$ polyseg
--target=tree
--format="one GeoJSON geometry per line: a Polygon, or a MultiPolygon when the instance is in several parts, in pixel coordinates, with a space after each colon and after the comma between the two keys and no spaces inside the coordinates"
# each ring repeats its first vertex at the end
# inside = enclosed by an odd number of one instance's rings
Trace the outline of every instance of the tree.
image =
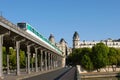
{"type": "Polygon", "coordinates": [[[6,57],[7,53],[6,52],[6,48],[4,47],[2,48],[3,54],[3,67],[6,67],[7,65],[6,61],[7,61],[6,57]]]}
{"type": "Polygon", "coordinates": [[[80,64],[80,59],[79,61],[80,57],[80,54],[82,50],[83,49],[77,48],[79,49],[74,49],[73,51],[68,58],[68,60],[70,60],[73,65],[77,65],[80,64]]]}
{"type": "Polygon", "coordinates": [[[117,67],[117,50],[114,48],[109,48],[108,58],[109,60],[109,65],[112,65],[113,68],[113,72],[114,71],[116,70],[117,69],[113,67],[113,65],[116,65],[117,67]]]}
{"type": "Polygon", "coordinates": [[[20,51],[20,65],[23,69],[26,65],[25,64],[25,59],[26,55],[25,57],[25,52],[21,50],[20,51]]]}
{"type": "Polygon", "coordinates": [[[117,53],[116,52],[117,56],[116,54],[117,62],[117,66],[120,66],[120,49],[116,49],[117,53]]]}
{"type": "Polygon", "coordinates": [[[93,64],[88,54],[86,54],[82,57],[81,62],[81,66],[85,69],[89,71],[93,70],[93,64]]]}
{"type": "Polygon", "coordinates": [[[9,57],[10,61],[9,59],[10,63],[9,61],[10,65],[10,68],[15,69],[16,67],[16,53],[15,48],[14,50],[11,46],[10,51],[10,59],[9,57]]]}
{"type": "Polygon", "coordinates": [[[106,45],[102,43],[100,43],[96,44],[94,47],[93,45],[92,51],[92,55],[91,53],[92,58],[93,66],[94,64],[94,69],[97,69],[99,72],[99,69],[107,66],[108,62],[108,55],[109,49],[106,45]]]}

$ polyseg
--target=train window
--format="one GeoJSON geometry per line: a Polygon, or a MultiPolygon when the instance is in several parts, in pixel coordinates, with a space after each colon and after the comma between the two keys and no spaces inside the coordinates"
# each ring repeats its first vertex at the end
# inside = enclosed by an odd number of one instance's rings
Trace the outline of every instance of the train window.
{"type": "Polygon", "coordinates": [[[34,34],[34,29],[32,28],[31,29],[31,30],[34,34]]]}
{"type": "Polygon", "coordinates": [[[23,29],[26,29],[26,23],[17,23],[17,26],[23,29]]]}

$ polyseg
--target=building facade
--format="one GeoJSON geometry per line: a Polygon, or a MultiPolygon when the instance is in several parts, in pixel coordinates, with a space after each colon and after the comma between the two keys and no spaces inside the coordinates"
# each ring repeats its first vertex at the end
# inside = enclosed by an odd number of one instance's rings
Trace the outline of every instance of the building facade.
{"type": "Polygon", "coordinates": [[[107,46],[109,47],[120,48],[120,39],[116,40],[111,40],[113,39],[109,38],[106,40],[96,41],[92,40],[94,41],[87,41],[83,40],[85,41],[80,41],[80,38],[78,33],[76,31],[73,36],[73,49],[78,48],[82,48],[86,47],[91,48],[98,43],[102,42],[103,43],[107,46]]]}
{"type": "Polygon", "coordinates": [[[62,63],[63,67],[66,65],[66,61],[67,57],[70,53],[70,49],[71,50],[68,46],[67,42],[62,38],[60,41],[61,42],[56,43],[55,40],[54,36],[51,34],[50,33],[49,40],[53,45],[54,45],[58,47],[63,53],[64,58],[62,59],[63,63],[62,61],[63,65],[62,63]]]}

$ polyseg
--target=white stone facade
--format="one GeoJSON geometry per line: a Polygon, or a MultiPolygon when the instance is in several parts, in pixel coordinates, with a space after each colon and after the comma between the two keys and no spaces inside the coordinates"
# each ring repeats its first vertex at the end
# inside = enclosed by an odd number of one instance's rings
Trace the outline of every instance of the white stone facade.
{"type": "Polygon", "coordinates": [[[110,39],[110,38],[106,40],[96,41],[87,41],[83,40],[85,41],[80,41],[79,35],[76,31],[73,36],[73,48],[82,48],[86,47],[91,48],[98,43],[102,42],[103,43],[109,47],[120,48],[120,39],[116,40],[114,40],[110,39]]]}
{"type": "Polygon", "coordinates": [[[72,52],[70,48],[68,46],[67,42],[62,38],[59,43],[56,43],[55,40],[54,36],[51,34],[49,38],[49,41],[57,47],[63,52],[63,56],[64,56],[62,60],[62,64],[64,68],[66,64],[66,60],[67,56],[70,54],[70,50],[72,52]]]}

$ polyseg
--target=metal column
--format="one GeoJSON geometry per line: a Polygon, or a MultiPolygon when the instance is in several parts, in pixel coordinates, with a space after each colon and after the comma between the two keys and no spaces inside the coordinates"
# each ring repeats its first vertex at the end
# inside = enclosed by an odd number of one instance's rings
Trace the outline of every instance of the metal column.
{"type": "Polygon", "coordinates": [[[45,52],[45,69],[47,72],[47,52],[45,52]]]}
{"type": "Polygon", "coordinates": [[[17,64],[17,68],[16,75],[20,75],[20,60],[19,56],[20,48],[20,41],[16,41],[16,52],[17,64]]]}
{"type": "Polygon", "coordinates": [[[35,48],[35,71],[38,72],[38,54],[37,56],[38,52],[37,50],[39,49],[37,48],[35,48]]]}
{"type": "Polygon", "coordinates": [[[50,53],[48,53],[48,68],[50,71],[50,53]]]}
{"type": "Polygon", "coordinates": [[[30,45],[28,45],[27,48],[27,73],[30,74],[30,45]]]}
{"type": "Polygon", "coordinates": [[[3,70],[2,64],[3,66],[2,57],[3,59],[2,55],[2,51],[3,41],[3,35],[0,35],[0,78],[3,78],[3,71],[2,68],[3,70]]]}
{"type": "Polygon", "coordinates": [[[6,47],[7,57],[7,74],[10,74],[9,63],[9,46],[6,47]]]}
{"type": "Polygon", "coordinates": [[[40,70],[43,71],[43,66],[42,68],[43,64],[43,50],[39,51],[41,52],[41,56],[40,65],[40,70]]]}

